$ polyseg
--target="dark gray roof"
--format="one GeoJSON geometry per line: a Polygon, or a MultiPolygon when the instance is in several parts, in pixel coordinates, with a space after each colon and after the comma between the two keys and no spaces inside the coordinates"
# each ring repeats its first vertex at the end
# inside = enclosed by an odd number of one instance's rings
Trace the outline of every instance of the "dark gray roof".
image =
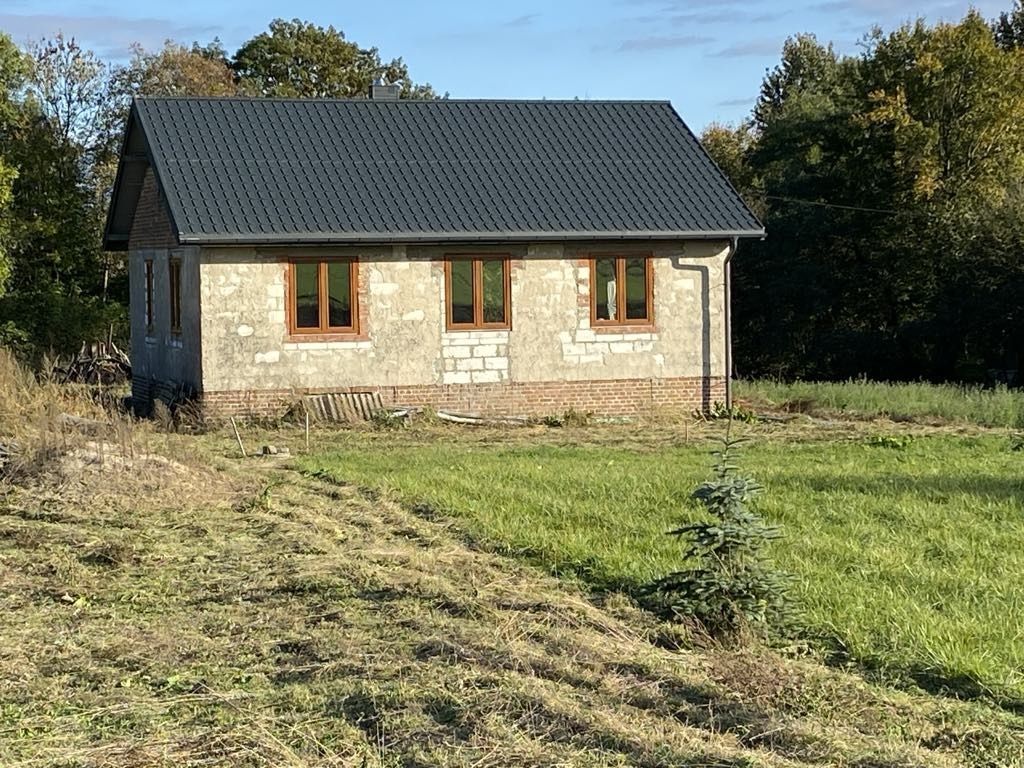
{"type": "Polygon", "coordinates": [[[144,168],[152,164],[181,243],[215,243],[718,237],[763,235],[762,227],[668,102],[611,101],[335,100],[140,98],[133,105],[107,229],[107,247],[125,247],[144,168]]]}

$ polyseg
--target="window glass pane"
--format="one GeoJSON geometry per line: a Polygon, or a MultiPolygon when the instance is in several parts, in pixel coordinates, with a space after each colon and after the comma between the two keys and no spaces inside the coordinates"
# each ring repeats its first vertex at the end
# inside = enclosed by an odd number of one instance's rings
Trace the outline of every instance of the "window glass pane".
{"type": "Polygon", "coordinates": [[[453,324],[473,324],[474,318],[472,261],[467,259],[450,261],[451,297],[451,319],[453,324]]]}
{"type": "Polygon", "coordinates": [[[491,259],[482,260],[483,302],[483,323],[506,323],[505,300],[505,260],[491,259]]]}
{"type": "Polygon", "coordinates": [[[153,299],[153,262],[148,259],[145,263],[146,318],[146,321],[149,326],[153,325],[154,312],[153,299]]]}
{"type": "Polygon", "coordinates": [[[353,326],[350,279],[351,275],[351,266],[349,262],[329,262],[327,266],[328,274],[329,327],[336,328],[353,326]]]}
{"type": "Polygon", "coordinates": [[[592,288],[596,311],[596,319],[601,320],[616,320],[616,283],[615,279],[616,263],[615,258],[600,258],[595,260],[595,269],[596,283],[592,288]]]}
{"type": "Polygon", "coordinates": [[[180,261],[174,260],[169,262],[169,284],[171,296],[170,297],[170,323],[172,330],[180,330],[180,261]]]}
{"type": "Polygon", "coordinates": [[[300,262],[293,264],[295,291],[295,323],[297,328],[319,328],[318,263],[300,262]]]}
{"type": "Polygon", "coordinates": [[[631,258],[626,260],[625,267],[626,319],[648,319],[646,278],[646,258],[631,258]]]}

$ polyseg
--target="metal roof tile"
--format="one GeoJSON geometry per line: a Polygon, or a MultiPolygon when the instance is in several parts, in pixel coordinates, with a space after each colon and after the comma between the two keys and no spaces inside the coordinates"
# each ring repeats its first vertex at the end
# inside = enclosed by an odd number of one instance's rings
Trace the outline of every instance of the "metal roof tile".
{"type": "Polygon", "coordinates": [[[199,242],[232,236],[242,241],[321,239],[399,239],[405,234],[456,240],[462,234],[563,235],[603,233],[622,237],[658,234],[757,235],[763,228],[668,102],[523,101],[421,101],[141,98],[134,105],[175,222],[185,242],[199,242]]]}

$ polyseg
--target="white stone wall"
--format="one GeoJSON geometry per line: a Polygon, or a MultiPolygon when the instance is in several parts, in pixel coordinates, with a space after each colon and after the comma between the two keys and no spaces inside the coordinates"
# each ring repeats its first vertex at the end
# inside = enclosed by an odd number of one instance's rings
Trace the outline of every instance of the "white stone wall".
{"type": "Polygon", "coordinates": [[[509,339],[509,331],[502,330],[444,332],[441,338],[441,354],[443,366],[442,384],[497,383],[508,380],[510,367],[508,351],[509,339]]]}
{"type": "Polygon", "coordinates": [[[611,330],[590,328],[589,269],[579,262],[597,249],[609,250],[605,244],[570,246],[543,244],[497,249],[461,249],[465,252],[507,252],[512,259],[511,330],[446,331],[443,256],[453,249],[404,246],[345,249],[302,250],[225,248],[203,249],[198,268],[201,309],[203,388],[209,391],[488,383],[723,376],[724,344],[722,266],[728,243],[691,242],[648,245],[645,251],[654,255],[654,328],[611,330]],[[358,257],[363,321],[360,338],[337,340],[302,340],[289,337],[286,325],[286,258],[317,253],[358,257]]]}
{"type": "Polygon", "coordinates": [[[654,316],[652,325],[635,328],[590,328],[590,268],[584,261],[597,250],[608,253],[621,252],[626,246],[531,246],[521,272],[513,277],[513,331],[510,342],[511,378],[518,381],[545,381],[630,378],[669,378],[724,375],[724,262],[729,243],[693,241],[685,243],[654,243],[632,251],[652,254],[654,316]]]}

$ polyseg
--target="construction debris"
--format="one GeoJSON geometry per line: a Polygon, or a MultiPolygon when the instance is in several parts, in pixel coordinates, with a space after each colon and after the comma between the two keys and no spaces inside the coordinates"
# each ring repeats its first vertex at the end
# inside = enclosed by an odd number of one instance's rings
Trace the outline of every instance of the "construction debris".
{"type": "Polygon", "coordinates": [[[52,369],[59,383],[76,383],[98,385],[110,385],[122,383],[131,379],[131,365],[129,356],[110,339],[90,343],[83,343],[79,353],[64,364],[59,359],[52,369]]]}
{"type": "Polygon", "coordinates": [[[438,419],[448,422],[461,424],[478,425],[499,425],[524,426],[529,424],[530,420],[524,417],[502,416],[485,417],[478,414],[467,414],[455,413],[441,410],[436,413],[438,419]]]}

